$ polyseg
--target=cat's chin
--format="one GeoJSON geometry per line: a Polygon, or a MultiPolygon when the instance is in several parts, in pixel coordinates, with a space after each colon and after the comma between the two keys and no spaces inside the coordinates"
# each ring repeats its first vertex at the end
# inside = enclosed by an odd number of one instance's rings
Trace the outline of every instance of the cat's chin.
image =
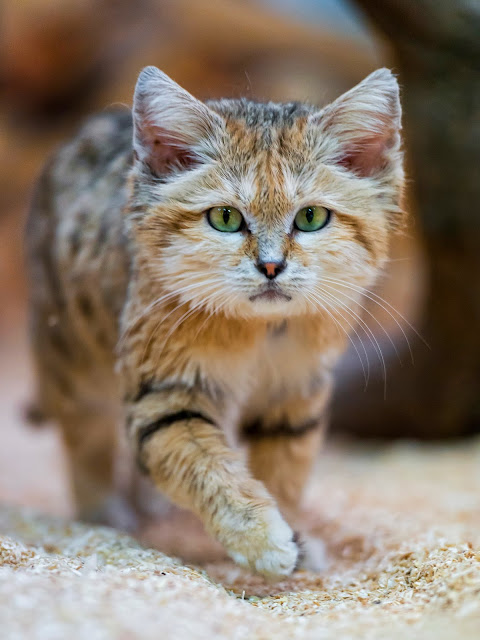
{"type": "Polygon", "coordinates": [[[287,302],[291,301],[291,296],[278,289],[269,288],[269,289],[262,291],[249,297],[250,302],[287,302]]]}
{"type": "Polygon", "coordinates": [[[270,295],[263,295],[250,297],[244,308],[246,316],[254,318],[266,318],[268,319],[283,318],[299,314],[298,304],[295,303],[290,296],[281,296],[268,294],[270,295]]]}

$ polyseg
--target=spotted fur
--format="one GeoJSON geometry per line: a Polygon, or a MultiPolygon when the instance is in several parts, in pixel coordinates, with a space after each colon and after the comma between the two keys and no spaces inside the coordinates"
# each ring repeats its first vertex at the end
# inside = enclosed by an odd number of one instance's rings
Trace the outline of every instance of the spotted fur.
{"type": "Polygon", "coordinates": [[[152,66],[140,73],[132,112],[106,112],[89,120],[49,163],[39,181],[26,232],[31,286],[31,335],[38,377],[38,398],[43,411],[59,421],[71,462],[74,492],[82,518],[102,518],[111,506],[116,423],[123,421],[137,464],[169,498],[195,511],[236,562],[268,576],[288,575],[298,563],[298,545],[292,531],[304,486],[326,422],[332,368],[343,350],[353,323],[348,309],[354,310],[363,288],[372,284],[385,262],[389,237],[401,219],[402,157],[400,145],[400,108],[397,82],[388,70],[379,70],[325,109],[300,103],[278,104],[242,100],[198,101],[152,66]],[[234,206],[244,215],[245,229],[237,233],[222,233],[209,226],[205,211],[220,204],[234,206]],[[332,211],[330,223],[322,230],[305,234],[293,228],[296,211],[308,205],[320,205],[332,211]],[[273,282],[259,264],[278,262],[285,267],[273,282]],[[233,443],[246,440],[250,452],[247,464],[233,443]],[[350,288],[333,286],[338,279],[350,288]]]}

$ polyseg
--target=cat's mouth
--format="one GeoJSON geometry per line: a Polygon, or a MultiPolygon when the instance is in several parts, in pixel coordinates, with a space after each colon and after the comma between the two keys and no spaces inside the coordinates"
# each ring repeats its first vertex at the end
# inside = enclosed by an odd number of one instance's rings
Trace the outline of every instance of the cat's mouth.
{"type": "Polygon", "coordinates": [[[249,297],[250,302],[256,301],[260,300],[271,301],[283,300],[290,301],[292,297],[286,294],[281,290],[277,287],[270,287],[260,292],[249,297]]]}

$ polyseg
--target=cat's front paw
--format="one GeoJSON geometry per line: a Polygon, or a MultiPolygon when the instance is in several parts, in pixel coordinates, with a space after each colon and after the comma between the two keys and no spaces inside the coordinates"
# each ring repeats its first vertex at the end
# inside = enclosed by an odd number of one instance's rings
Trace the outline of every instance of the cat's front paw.
{"type": "Polygon", "coordinates": [[[118,495],[110,495],[100,503],[94,507],[89,507],[78,510],[78,518],[82,521],[98,525],[112,527],[127,533],[133,533],[137,531],[139,524],[137,515],[126,499],[118,495]]]}
{"type": "Polygon", "coordinates": [[[324,571],[328,565],[326,549],[323,541],[317,538],[304,535],[300,537],[300,548],[301,550],[298,564],[298,568],[303,569],[317,573],[324,571]]]}
{"type": "Polygon", "coordinates": [[[291,574],[297,565],[299,554],[294,532],[284,520],[276,507],[267,507],[258,511],[252,519],[251,513],[246,514],[241,526],[221,537],[226,550],[235,562],[240,565],[262,575],[269,580],[278,580],[291,574]]]}

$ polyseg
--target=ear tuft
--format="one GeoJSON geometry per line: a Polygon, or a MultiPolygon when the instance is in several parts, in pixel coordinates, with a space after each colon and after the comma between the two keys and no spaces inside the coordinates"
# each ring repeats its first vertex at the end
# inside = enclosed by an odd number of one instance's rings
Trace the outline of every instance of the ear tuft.
{"type": "Polygon", "coordinates": [[[336,163],[362,177],[369,177],[378,175],[389,169],[392,163],[401,163],[400,145],[401,117],[401,109],[398,83],[390,70],[383,68],[372,73],[360,83],[328,106],[317,116],[323,134],[337,141],[336,163]]]}
{"type": "MultiPolygon", "coordinates": [[[[134,129],[134,137],[133,144],[135,153],[139,161],[147,165],[155,175],[160,176],[167,174],[173,169],[187,168],[204,160],[202,153],[202,144],[213,138],[217,129],[223,125],[220,117],[154,66],[148,66],[140,73],[135,89],[133,109],[134,129]]],[[[209,145],[203,144],[204,150],[209,145]]]]}

